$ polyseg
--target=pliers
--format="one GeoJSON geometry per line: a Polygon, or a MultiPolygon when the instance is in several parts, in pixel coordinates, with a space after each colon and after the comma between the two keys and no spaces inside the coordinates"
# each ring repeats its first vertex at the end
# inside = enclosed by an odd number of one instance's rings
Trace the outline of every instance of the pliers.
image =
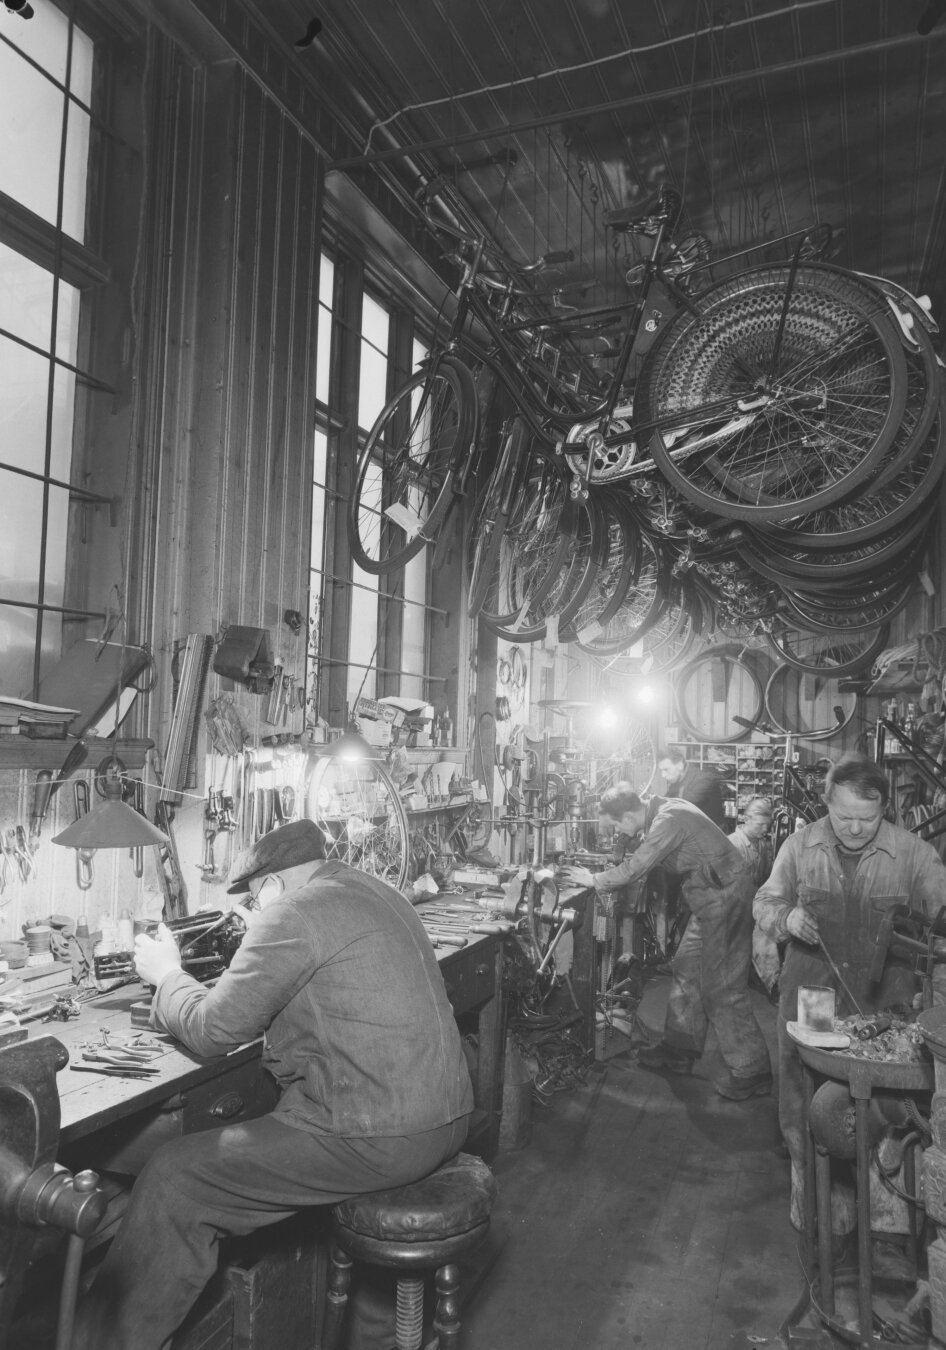
{"type": "Polygon", "coordinates": [[[146,1063],[147,1056],[142,1053],[115,1049],[91,1049],[82,1051],[82,1060],[91,1062],[108,1065],[141,1074],[148,1075],[160,1073],[158,1067],[146,1063]]]}

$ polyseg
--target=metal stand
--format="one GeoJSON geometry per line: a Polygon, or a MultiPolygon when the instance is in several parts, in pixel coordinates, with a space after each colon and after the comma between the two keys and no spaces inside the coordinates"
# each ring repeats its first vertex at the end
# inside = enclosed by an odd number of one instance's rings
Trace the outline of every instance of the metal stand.
{"type": "MultiPolygon", "coordinates": [[[[846,1083],[855,1103],[855,1189],[858,1220],[858,1268],[857,1272],[858,1330],[856,1343],[861,1350],[877,1350],[890,1342],[872,1334],[874,1311],[871,1257],[870,1196],[870,1146],[869,1117],[872,1092],[882,1089],[930,1092],[933,1087],[933,1070],[927,1064],[861,1060],[839,1052],[798,1045],[797,1049],[806,1069],[807,1113],[813,1095],[815,1074],[846,1083]]],[[[820,1314],[827,1327],[851,1340],[851,1333],[836,1322],[835,1285],[831,1247],[831,1171],[829,1155],[816,1147],[810,1131],[806,1129],[806,1207],[805,1211],[806,1259],[809,1277],[818,1269],[820,1314]]]]}

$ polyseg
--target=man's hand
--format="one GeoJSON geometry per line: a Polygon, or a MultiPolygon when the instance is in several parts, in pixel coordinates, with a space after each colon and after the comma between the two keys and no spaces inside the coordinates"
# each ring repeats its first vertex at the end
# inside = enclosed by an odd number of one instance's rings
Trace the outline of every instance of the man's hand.
{"type": "Polygon", "coordinates": [[[163,923],[158,926],[157,939],[144,934],[138,934],[135,939],[135,949],[134,953],[136,973],[142,980],[150,985],[157,987],[166,975],[181,969],[182,962],[179,949],[169,929],[163,923]]]}
{"type": "Polygon", "coordinates": [[[816,917],[802,906],[797,906],[789,912],[786,921],[786,928],[790,935],[809,945],[817,945],[819,940],[819,931],[816,917]]]}
{"type": "Polygon", "coordinates": [[[568,880],[574,884],[586,888],[592,888],[594,884],[593,875],[590,870],[584,867],[573,865],[569,865],[566,872],[568,880]]]}

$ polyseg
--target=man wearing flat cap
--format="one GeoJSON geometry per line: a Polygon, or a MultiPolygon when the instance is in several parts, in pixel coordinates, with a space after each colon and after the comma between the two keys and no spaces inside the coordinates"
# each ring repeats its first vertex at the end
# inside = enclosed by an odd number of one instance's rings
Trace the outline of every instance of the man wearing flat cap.
{"type": "MultiPolygon", "coordinates": [[[[303,1209],[414,1181],[433,1171],[464,1144],[472,1108],[472,1090],[462,1046],[430,940],[410,903],[388,884],[325,856],[323,834],[313,822],[304,819],[272,830],[236,860],[230,875],[230,894],[247,894],[259,907],[229,968],[211,989],[182,971],[179,950],[169,930],[136,938],[136,968],[142,979],[155,986],[152,1021],[200,1056],[221,1055],[263,1036],[262,1064],[280,1087],[280,1101],[268,1116],[177,1139],[156,1152],[136,1181],[121,1227],[79,1312],[74,1350],[163,1350],[216,1269],[219,1238],[250,1233],[303,1209]]],[[[393,1312],[390,1325],[363,1323],[359,1344],[388,1350],[394,1344],[393,1312]]]]}

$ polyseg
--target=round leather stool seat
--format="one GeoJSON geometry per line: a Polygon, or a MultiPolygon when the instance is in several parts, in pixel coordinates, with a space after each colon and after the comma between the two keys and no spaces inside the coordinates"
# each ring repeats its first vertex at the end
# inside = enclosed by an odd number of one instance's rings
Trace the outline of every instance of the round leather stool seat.
{"type": "Polygon", "coordinates": [[[458,1344],[460,1275],[456,1260],[479,1244],[488,1232],[496,1184],[489,1167],[477,1157],[460,1152],[427,1177],[404,1186],[357,1196],[333,1207],[331,1260],[327,1318],[324,1341],[328,1350],[337,1345],[347,1298],[351,1258],[398,1271],[397,1350],[420,1350],[423,1313],[423,1273],[434,1270],[437,1301],[434,1325],[441,1350],[452,1350],[458,1344]]]}
{"type": "Polygon", "coordinates": [[[442,1264],[478,1242],[489,1222],[496,1184],[489,1167],[477,1157],[462,1153],[449,1160],[428,1177],[401,1187],[357,1196],[336,1205],[333,1210],[334,1236],[350,1255],[381,1265],[407,1267],[442,1264]]]}

